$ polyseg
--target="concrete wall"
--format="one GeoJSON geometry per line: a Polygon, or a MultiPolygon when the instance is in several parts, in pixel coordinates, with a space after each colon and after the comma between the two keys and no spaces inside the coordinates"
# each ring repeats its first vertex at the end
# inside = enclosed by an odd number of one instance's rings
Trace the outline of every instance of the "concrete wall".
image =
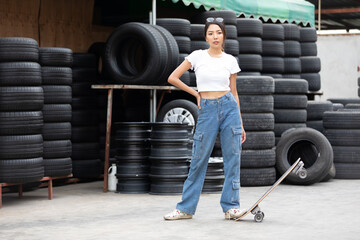
{"type": "Polygon", "coordinates": [[[329,98],[358,98],[358,92],[357,79],[360,75],[359,71],[360,61],[360,35],[335,35],[319,36],[317,44],[318,50],[318,55],[321,60],[321,89],[324,93],[320,100],[325,100],[329,98]]]}

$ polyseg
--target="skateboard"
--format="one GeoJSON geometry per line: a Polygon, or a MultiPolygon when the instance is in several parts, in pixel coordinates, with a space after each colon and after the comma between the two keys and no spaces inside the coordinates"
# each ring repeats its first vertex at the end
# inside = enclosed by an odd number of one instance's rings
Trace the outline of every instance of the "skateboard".
{"type": "Polygon", "coordinates": [[[271,193],[291,172],[293,172],[301,178],[303,179],[307,177],[307,172],[305,168],[304,169],[304,164],[301,160],[301,158],[298,158],[296,162],[275,182],[260,198],[259,200],[248,209],[242,212],[240,216],[234,220],[237,221],[243,218],[250,213],[254,214],[254,218],[255,222],[262,222],[263,218],[264,218],[264,214],[260,209],[259,205],[265,197],[271,193]]]}

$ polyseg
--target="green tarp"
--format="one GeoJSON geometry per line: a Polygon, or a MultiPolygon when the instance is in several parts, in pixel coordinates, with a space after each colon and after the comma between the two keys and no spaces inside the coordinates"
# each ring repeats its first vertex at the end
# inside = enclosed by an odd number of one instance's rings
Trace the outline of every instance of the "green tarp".
{"type": "MultiPolygon", "coordinates": [[[[218,10],[224,9],[229,10],[235,11],[238,16],[242,15],[246,17],[262,18],[266,21],[270,19],[274,22],[278,21],[283,22],[287,21],[291,23],[295,22],[295,23],[299,24],[315,26],[315,19],[314,15],[315,13],[315,9],[314,5],[306,1],[302,0],[181,0],[185,4],[186,6],[193,4],[198,9],[201,5],[207,10],[213,9],[218,10]]],[[[172,2],[176,3],[180,0],[172,0],[172,2]]]]}

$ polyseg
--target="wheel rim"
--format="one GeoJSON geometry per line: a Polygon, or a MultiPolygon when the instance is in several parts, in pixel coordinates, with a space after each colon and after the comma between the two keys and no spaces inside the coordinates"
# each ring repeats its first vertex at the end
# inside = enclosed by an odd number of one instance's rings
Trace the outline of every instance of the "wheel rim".
{"type": "Polygon", "coordinates": [[[184,108],[178,107],[179,108],[174,108],[168,111],[165,115],[163,122],[180,123],[187,123],[192,126],[195,125],[195,120],[191,112],[184,108]]]}

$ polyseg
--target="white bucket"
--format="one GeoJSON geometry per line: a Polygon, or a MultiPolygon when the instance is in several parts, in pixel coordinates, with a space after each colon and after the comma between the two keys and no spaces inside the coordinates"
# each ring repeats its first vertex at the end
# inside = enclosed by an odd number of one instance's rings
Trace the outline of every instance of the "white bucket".
{"type": "Polygon", "coordinates": [[[108,173],[108,191],[112,191],[114,192],[116,191],[116,187],[118,182],[118,180],[115,175],[117,170],[116,164],[114,162],[110,168],[109,166],[108,173]]]}

